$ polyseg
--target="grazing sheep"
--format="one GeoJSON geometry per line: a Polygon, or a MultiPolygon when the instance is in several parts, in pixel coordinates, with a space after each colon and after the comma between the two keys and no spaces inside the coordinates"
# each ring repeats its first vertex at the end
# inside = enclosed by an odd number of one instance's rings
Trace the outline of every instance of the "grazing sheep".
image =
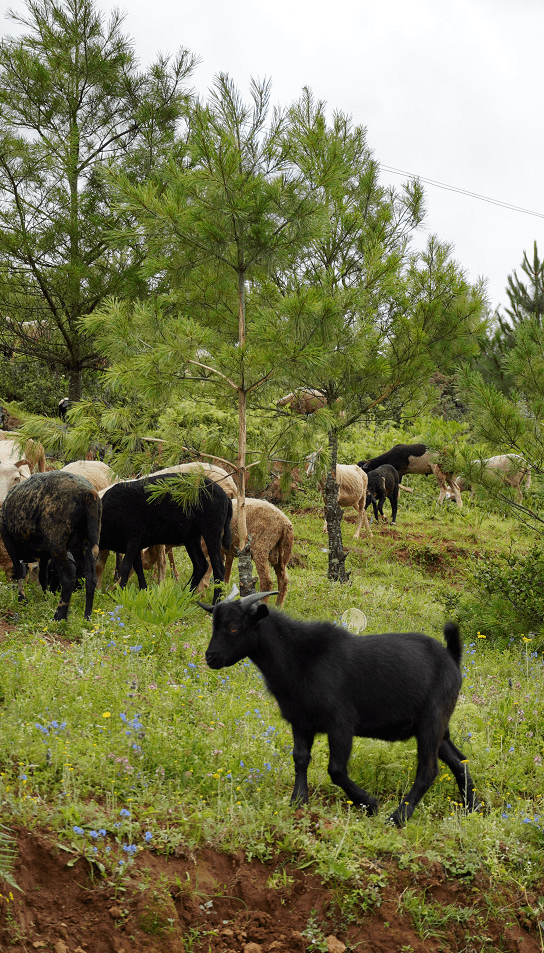
{"type": "Polygon", "coordinates": [[[378,521],[378,513],[384,518],[383,508],[386,498],[390,498],[392,511],[392,524],[395,524],[398,506],[399,488],[399,477],[398,473],[394,467],[390,465],[383,465],[368,473],[368,484],[366,502],[366,509],[372,503],[375,517],[378,521]]]}
{"type": "MultiPolygon", "coordinates": [[[[529,489],[531,482],[531,468],[519,454],[512,454],[499,455],[482,460],[475,460],[471,462],[479,467],[483,478],[491,478],[511,487],[516,490],[515,502],[520,505],[523,499],[521,485],[525,478],[525,488],[529,489]]],[[[461,492],[471,491],[470,500],[474,499],[475,491],[475,485],[478,481],[476,474],[471,480],[461,475],[456,480],[461,492]]],[[[450,497],[449,493],[442,488],[438,502],[450,497]]]]}
{"type": "Polygon", "coordinates": [[[331,780],[342,788],[351,802],[377,814],[378,801],[352,781],[346,772],[354,735],[389,741],[403,741],[416,736],[418,748],[415,783],[388,820],[399,826],[407,820],[438,774],[438,757],[452,770],[467,811],[479,806],[464,755],[451,741],[448,727],[462,683],[460,664],[462,650],[458,626],[449,622],[444,629],[447,648],[431,637],[418,633],[396,633],[356,636],[329,622],[303,622],[268,608],[261,600],[272,592],[253,594],[235,602],[229,598],[212,607],[198,603],[214,616],[212,635],[206,654],[207,665],[216,670],[248,657],[262,671],[268,690],[275,696],[283,716],[293,726],[295,783],[290,803],[308,802],[307,772],[315,734],[327,733],[330,753],[328,770],[331,780]]]}
{"type": "MultiPolygon", "coordinates": [[[[233,478],[225,470],[217,465],[194,461],[188,463],[171,466],[154,472],[152,476],[165,476],[172,474],[200,472],[207,478],[219,484],[230,499],[236,499],[237,491],[233,478]]],[[[157,565],[157,579],[159,586],[166,577],[166,556],[168,558],[172,572],[177,582],[179,578],[175,564],[172,545],[166,546],[163,543],[142,550],[142,564],[145,571],[157,565]]],[[[211,569],[208,565],[204,585],[207,585],[211,574],[211,569]]]]}
{"type": "Polygon", "coordinates": [[[2,506],[0,531],[7,553],[13,564],[13,575],[18,584],[20,602],[25,600],[23,585],[26,570],[25,563],[39,559],[39,580],[43,590],[47,589],[49,560],[60,579],[61,587],[60,601],[54,616],[55,621],[66,619],[70,600],[76,579],[76,559],[81,557],[85,566],[86,593],[85,618],[90,618],[96,584],[95,560],[98,553],[98,542],[100,533],[101,503],[97,493],[87,480],[69,473],[52,472],[32,475],[10,491],[2,506]]]}
{"type": "Polygon", "coordinates": [[[10,463],[14,464],[24,457],[32,473],[36,466],[39,472],[45,472],[45,452],[43,446],[38,442],[31,439],[19,438],[18,434],[12,433],[0,432],[0,462],[5,464],[10,463]]]}
{"type": "Polygon", "coordinates": [[[224,469],[216,465],[196,461],[192,462],[175,465],[156,471],[151,474],[153,477],[190,473],[202,473],[203,476],[219,484],[225,492],[229,498],[234,499],[237,495],[237,489],[233,479],[224,469]]]}
{"type": "MultiPolygon", "coordinates": [[[[358,513],[358,519],[354,539],[359,538],[363,523],[369,536],[373,536],[366,512],[366,504],[368,481],[367,473],[357,465],[347,465],[337,464],[335,480],[339,487],[338,494],[338,503],[341,507],[354,506],[358,513]]],[[[319,488],[326,506],[325,485],[325,476],[318,481],[319,488]]],[[[307,468],[307,474],[310,474],[312,467],[312,461],[307,468]]],[[[323,532],[327,532],[327,523],[326,518],[323,527],[323,532]]]]}
{"type": "MultiPolygon", "coordinates": [[[[200,543],[202,536],[207,544],[216,583],[224,579],[224,566],[221,559],[221,543],[229,550],[231,544],[230,525],[232,514],[232,503],[220,485],[206,478],[200,488],[198,502],[185,509],[174,501],[169,492],[159,500],[152,500],[147,491],[164,480],[163,476],[154,474],[144,479],[117,483],[102,492],[103,515],[100,542],[101,557],[104,550],[125,553],[121,566],[120,585],[126,587],[131,567],[135,569],[141,589],[146,589],[146,583],[142,565],[141,550],[159,543],[185,546],[193,566],[191,589],[195,589],[206,572],[207,564],[200,543]]],[[[219,597],[219,589],[216,584],[214,599],[219,597]]]]}
{"type": "MultiPolygon", "coordinates": [[[[247,498],[245,502],[247,531],[251,538],[251,555],[256,567],[262,592],[271,588],[272,581],[269,569],[269,564],[275,569],[278,587],[277,606],[281,607],[285,599],[288,585],[287,565],[291,555],[294,537],[292,523],[284,513],[272,504],[260,499],[247,498]]],[[[237,501],[233,499],[233,515],[231,523],[232,544],[225,557],[225,583],[230,580],[233,561],[239,547],[237,520],[237,501]]],[[[210,566],[202,583],[206,586],[212,571],[210,566]]]]}
{"type": "Polygon", "coordinates": [[[12,464],[4,464],[0,463],[0,505],[6,497],[10,489],[20,483],[31,475],[30,465],[26,459],[22,459],[12,464]]]}
{"type": "MultiPolygon", "coordinates": [[[[462,503],[459,488],[452,474],[444,472],[436,462],[437,454],[429,450],[425,444],[398,444],[388,451],[372,459],[359,461],[358,465],[367,473],[385,464],[391,465],[398,471],[400,484],[404,474],[409,473],[427,475],[433,473],[445,497],[448,485],[457,503],[458,507],[462,508],[462,503]]],[[[441,500],[444,498],[441,492],[441,500]]]]}
{"type": "Polygon", "coordinates": [[[296,391],[286,395],[277,402],[276,406],[281,407],[287,406],[293,411],[302,415],[308,416],[317,410],[321,409],[327,405],[327,398],[321,391],[309,388],[298,388],[296,391]]]}
{"type": "Polygon", "coordinates": [[[106,464],[100,461],[77,460],[63,467],[59,472],[69,472],[87,479],[97,491],[105,490],[118,480],[112,469],[106,464]]]}

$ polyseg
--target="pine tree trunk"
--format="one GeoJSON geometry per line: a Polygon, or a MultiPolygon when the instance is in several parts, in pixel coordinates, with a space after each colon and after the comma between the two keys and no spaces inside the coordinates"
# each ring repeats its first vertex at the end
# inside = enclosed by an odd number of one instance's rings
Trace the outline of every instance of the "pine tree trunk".
{"type": "MultiPolygon", "coordinates": [[[[239,582],[240,595],[243,597],[254,592],[250,539],[248,535],[245,512],[245,474],[247,431],[247,398],[243,379],[238,390],[239,422],[239,437],[237,467],[237,523],[239,543],[238,558],[239,582]]],[[[241,348],[245,343],[245,296],[244,273],[240,271],[238,277],[239,315],[239,340],[241,348]]]]}
{"type": "Polygon", "coordinates": [[[329,433],[329,446],[331,457],[331,466],[325,484],[325,516],[327,523],[329,546],[328,578],[342,583],[349,581],[350,574],[345,570],[345,557],[342,538],[341,521],[344,513],[338,503],[338,485],[335,480],[337,456],[337,432],[334,427],[329,433]]]}

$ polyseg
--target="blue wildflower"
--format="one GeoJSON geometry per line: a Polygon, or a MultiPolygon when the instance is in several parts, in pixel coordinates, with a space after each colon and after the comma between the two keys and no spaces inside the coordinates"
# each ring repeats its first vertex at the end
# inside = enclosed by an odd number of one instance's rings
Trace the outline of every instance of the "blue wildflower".
{"type": "Polygon", "coordinates": [[[74,833],[78,835],[83,835],[86,833],[85,832],[82,828],[78,826],[74,826],[73,829],[74,833]]]}
{"type": "Polygon", "coordinates": [[[130,811],[128,811],[128,810],[124,808],[120,810],[120,816],[125,817],[130,817],[131,815],[130,811]]]}

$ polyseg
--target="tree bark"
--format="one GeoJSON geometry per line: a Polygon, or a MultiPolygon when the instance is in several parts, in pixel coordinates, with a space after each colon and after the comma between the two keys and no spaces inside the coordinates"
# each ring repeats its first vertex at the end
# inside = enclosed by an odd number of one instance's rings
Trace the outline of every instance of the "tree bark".
{"type": "MultiPolygon", "coordinates": [[[[238,556],[239,584],[241,598],[254,592],[250,539],[248,536],[245,509],[245,473],[247,434],[247,396],[243,378],[238,390],[239,424],[239,436],[237,466],[237,516],[239,545],[238,556]]],[[[241,269],[238,274],[239,324],[239,339],[240,349],[244,346],[246,338],[245,331],[245,294],[244,273],[241,269]]]]}
{"type": "Polygon", "coordinates": [[[329,546],[328,579],[344,583],[349,581],[350,575],[345,568],[345,557],[342,538],[341,521],[344,513],[338,503],[338,486],[336,482],[337,444],[338,437],[336,428],[332,428],[328,434],[331,459],[331,467],[325,482],[325,516],[327,523],[329,546]]]}

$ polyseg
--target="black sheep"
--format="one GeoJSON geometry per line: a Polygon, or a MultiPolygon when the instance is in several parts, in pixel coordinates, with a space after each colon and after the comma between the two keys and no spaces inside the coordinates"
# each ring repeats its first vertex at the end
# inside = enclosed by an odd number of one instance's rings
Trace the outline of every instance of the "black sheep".
{"type": "Polygon", "coordinates": [[[393,466],[385,464],[373,470],[368,473],[368,482],[366,504],[366,509],[372,503],[375,517],[378,521],[378,513],[384,518],[383,508],[386,498],[390,499],[392,511],[392,525],[396,522],[399,492],[399,474],[393,466]]]}
{"type": "MultiPolygon", "coordinates": [[[[170,493],[155,501],[149,494],[150,489],[165,480],[164,475],[113,484],[102,495],[102,528],[100,538],[100,551],[111,550],[125,554],[121,565],[120,586],[126,586],[131,568],[136,572],[141,590],[147,588],[141,560],[141,550],[157,544],[184,546],[194,566],[190,585],[194,591],[206,572],[208,564],[201,547],[201,537],[205,540],[216,583],[224,579],[225,569],[221,554],[221,545],[228,551],[231,545],[232,502],[219,484],[205,478],[202,482],[197,503],[186,508],[175,502],[170,493]]],[[[215,585],[214,600],[219,597],[219,587],[215,585]]]]}
{"type": "Polygon", "coordinates": [[[473,810],[478,804],[464,754],[451,742],[448,725],[461,687],[460,659],[462,651],[458,627],[449,622],[444,629],[447,648],[434,639],[420,633],[396,633],[356,636],[329,622],[303,622],[271,609],[259,600],[272,593],[256,593],[234,602],[229,599],[212,606],[200,605],[213,614],[213,631],[205,659],[214,670],[231,665],[248,656],[261,670],[267,686],[279,704],[282,715],[293,726],[295,779],[291,803],[308,802],[307,772],[315,734],[327,733],[330,753],[328,770],[332,781],[341,787],[354,804],[364,806],[369,813],[377,813],[378,802],[349,778],[347,770],[354,735],[396,742],[417,737],[418,761],[414,784],[389,819],[398,826],[407,821],[438,774],[438,757],[452,770],[467,810],[473,810]]]}
{"type": "Polygon", "coordinates": [[[53,471],[35,474],[14,487],[8,494],[2,507],[0,529],[4,544],[13,564],[13,578],[18,582],[19,602],[24,600],[23,580],[26,574],[25,564],[39,559],[39,581],[45,592],[48,582],[48,564],[50,560],[54,571],[60,580],[61,597],[54,617],[57,621],[67,618],[69,604],[76,580],[76,566],[73,554],[77,554],[83,561],[86,584],[85,618],[90,619],[97,579],[95,565],[98,549],[102,505],[97,492],[88,480],[67,472],[53,471]]]}
{"type": "Polygon", "coordinates": [[[446,494],[448,488],[455,499],[459,508],[462,507],[461,495],[453,474],[442,471],[438,463],[439,454],[431,450],[423,443],[410,445],[404,444],[395,445],[392,449],[369,460],[361,460],[358,464],[367,474],[379,467],[386,464],[393,466],[399,474],[399,482],[402,482],[402,477],[407,473],[427,475],[434,474],[441,490],[446,494]]]}

